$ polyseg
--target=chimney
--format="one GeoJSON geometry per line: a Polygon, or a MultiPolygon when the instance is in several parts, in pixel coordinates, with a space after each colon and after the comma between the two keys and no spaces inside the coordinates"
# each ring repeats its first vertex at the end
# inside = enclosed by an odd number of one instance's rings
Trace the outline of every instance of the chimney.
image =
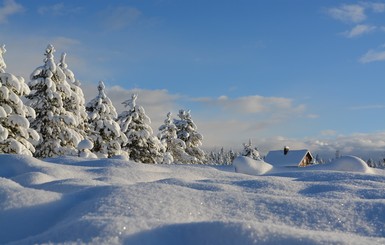
{"type": "Polygon", "coordinates": [[[284,155],[288,155],[287,154],[289,151],[289,147],[288,146],[284,146],[284,155]]]}

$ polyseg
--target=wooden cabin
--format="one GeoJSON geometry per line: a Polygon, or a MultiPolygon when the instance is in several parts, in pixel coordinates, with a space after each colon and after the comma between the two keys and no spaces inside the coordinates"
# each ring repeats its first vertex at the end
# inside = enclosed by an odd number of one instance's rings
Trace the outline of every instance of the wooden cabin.
{"type": "Polygon", "coordinates": [[[310,152],[310,151],[306,149],[298,150],[291,150],[290,151],[288,147],[286,147],[282,150],[276,150],[268,152],[268,153],[265,158],[264,161],[274,166],[285,167],[304,167],[312,164],[313,162],[313,157],[310,152]]]}

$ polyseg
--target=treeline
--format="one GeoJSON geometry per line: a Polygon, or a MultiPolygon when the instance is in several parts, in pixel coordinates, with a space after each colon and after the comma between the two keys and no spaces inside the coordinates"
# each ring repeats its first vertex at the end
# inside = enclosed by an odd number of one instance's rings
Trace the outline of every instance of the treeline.
{"type": "Polygon", "coordinates": [[[28,83],[21,77],[6,72],[6,64],[3,57],[6,51],[4,44],[0,48],[0,153],[23,154],[41,158],[53,157],[66,155],[93,158],[106,158],[118,156],[122,156],[133,161],[145,163],[188,163],[201,164],[209,162],[205,153],[201,148],[203,136],[197,131],[197,127],[192,119],[190,111],[186,110],[180,110],[176,118],[172,118],[172,114],[168,113],[163,124],[159,128],[159,134],[155,136],[150,126],[150,119],[146,114],[144,108],[136,103],[137,95],[133,94],[128,100],[124,101],[125,111],[119,114],[105,92],[105,87],[102,81],[98,83],[98,95],[86,104],[80,82],[69,68],[66,62],[66,54],[62,53],[60,61],[56,63],[54,59],[55,48],[50,44],[45,50],[43,64],[39,66],[32,72],[28,83]]]}

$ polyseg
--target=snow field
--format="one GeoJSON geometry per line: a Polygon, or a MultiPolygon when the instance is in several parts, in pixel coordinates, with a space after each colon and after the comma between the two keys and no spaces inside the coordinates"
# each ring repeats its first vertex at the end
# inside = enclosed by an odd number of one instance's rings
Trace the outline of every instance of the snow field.
{"type": "Polygon", "coordinates": [[[28,156],[0,155],[0,228],[0,244],[58,243],[119,244],[323,244],[385,244],[385,172],[376,169],[372,174],[361,171],[352,172],[323,170],[272,171],[260,176],[235,173],[232,166],[164,165],[143,164],[116,159],[104,159],[94,160],[71,157],[54,158],[42,161],[28,156]]]}

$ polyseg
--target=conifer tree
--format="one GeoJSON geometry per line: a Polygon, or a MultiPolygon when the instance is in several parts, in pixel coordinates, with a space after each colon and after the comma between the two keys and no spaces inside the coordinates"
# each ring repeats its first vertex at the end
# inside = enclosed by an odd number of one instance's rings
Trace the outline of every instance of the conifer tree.
{"type": "Polygon", "coordinates": [[[63,155],[77,155],[76,145],[84,138],[74,129],[78,124],[72,113],[65,110],[63,101],[67,100],[70,96],[71,90],[64,73],[54,62],[54,54],[55,50],[52,45],[48,45],[45,51],[44,65],[36,68],[32,73],[28,85],[31,91],[26,97],[30,106],[36,111],[36,118],[31,123],[31,127],[35,129],[40,135],[40,139],[39,143],[36,147],[36,151],[34,155],[37,157],[51,157],[63,155]]]}
{"type": "Polygon", "coordinates": [[[80,86],[81,85],[80,81],[75,79],[74,73],[68,68],[68,64],[66,62],[66,53],[62,53],[61,59],[58,65],[61,69],[65,75],[68,84],[71,90],[68,96],[64,97],[63,101],[64,107],[68,112],[73,114],[74,118],[76,121],[76,126],[74,129],[81,135],[86,138],[89,130],[88,127],[88,116],[85,107],[85,101],[84,94],[80,86]]]}
{"type": "Polygon", "coordinates": [[[177,138],[177,128],[174,123],[171,117],[171,112],[168,112],[166,120],[165,118],[164,124],[159,127],[159,131],[158,136],[159,140],[165,145],[166,149],[166,154],[170,154],[172,158],[172,162],[179,163],[196,163],[198,160],[194,157],[187,154],[185,150],[187,146],[183,140],[177,138]]]}
{"type": "Polygon", "coordinates": [[[240,155],[245,156],[246,156],[256,160],[261,160],[261,158],[258,150],[257,147],[253,147],[252,141],[253,140],[249,139],[249,142],[243,144],[244,148],[242,154],[240,155]]]}
{"type": "Polygon", "coordinates": [[[93,142],[94,146],[91,151],[96,154],[100,157],[110,157],[118,155],[129,155],[122,150],[121,146],[126,146],[127,138],[123,132],[122,134],[119,124],[115,121],[117,117],[117,112],[111,101],[107,96],[105,92],[105,87],[104,83],[100,80],[98,87],[98,95],[93,99],[86,105],[86,110],[88,113],[90,133],[89,137],[93,142]]]}
{"type": "Polygon", "coordinates": [[[136,105],[137,94],[133,94],[131,99],[124,101],[123,103],[127,109],[120,114],[118,118],[118,122],[120,123],[123,133],[127,136],[128,142],[124,148],[129,152],[130,159],[137,162],[148,163],[161,163],[163,160],[164,146],[160,142],[157,137],[153,136],[153,130],[149,125],[151,122],[150,118],[146,115],[143,107],[136,105]]]}
{"type": "Polygon", "coordinates": [[[201,134],[196,131],[197,127],[193,121],[191,115],[190,111],[180,110],[178,116],[181,119],[174,119],[174,122],[177,128],[177,137],[186,143],[186,151],[189,155],[194,157],[197,159],[197,163],[202,164],[206,161],[206,156],[203,150],[198,147],[201,146],[203,137],[201,134]]]}
{"type": "Polygon", "coordinates": [[[24,104],[20,97],[27,95],[30,91],[23,78],[5,72],[6,64],[3,58],[3,55],[6,51],[5,47],[3,44],[0,48],[0,153],[9,153],[22,154],[31,156],[35,150],[34,146],[39,139],[38,133],[34,130],[30,128],[30,124],[27,118],[35,118],[35,112],[31,107],[24,105],[24,104]]]}

